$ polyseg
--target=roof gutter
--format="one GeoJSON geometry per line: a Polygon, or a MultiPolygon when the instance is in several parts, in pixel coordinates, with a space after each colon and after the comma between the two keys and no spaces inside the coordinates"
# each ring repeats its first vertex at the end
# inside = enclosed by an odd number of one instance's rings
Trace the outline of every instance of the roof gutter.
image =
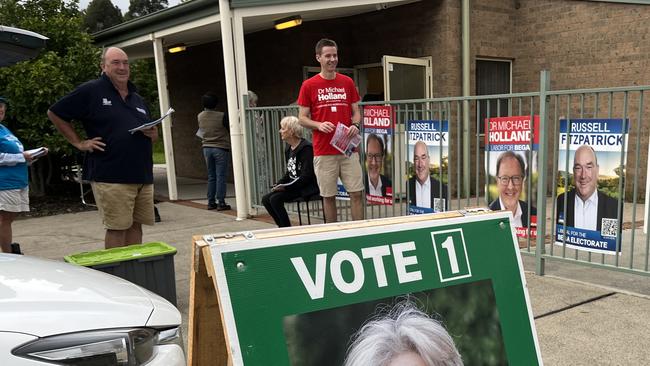
{"type": "Polygon", "coordinates": [[[158,24],[168,20],[181,18],[186,15],[195,13],[207,9],[209,13],[219,14],[218,0],[195,0],[177,5],[170,8],[163,9],[150,14],[145,15],[92,34],[95,43],[101,43],[106,40],[118,38],[126,34],[136,32],[148,26],[158,24]]]}

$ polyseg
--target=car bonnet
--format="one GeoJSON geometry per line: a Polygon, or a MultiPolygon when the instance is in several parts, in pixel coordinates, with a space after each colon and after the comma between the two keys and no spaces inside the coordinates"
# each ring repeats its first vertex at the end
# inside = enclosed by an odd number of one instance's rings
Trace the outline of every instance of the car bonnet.
{"type": "Polygon", "coordinates": [[[127,327],[144,326],[152,313],[154,306],[151,298],[146,291],[123,279],[95,270],[60,262],[10,254],[0,254],[0,331],[18,332],[35,335],[39,337],[86,330],[127,327]]]}

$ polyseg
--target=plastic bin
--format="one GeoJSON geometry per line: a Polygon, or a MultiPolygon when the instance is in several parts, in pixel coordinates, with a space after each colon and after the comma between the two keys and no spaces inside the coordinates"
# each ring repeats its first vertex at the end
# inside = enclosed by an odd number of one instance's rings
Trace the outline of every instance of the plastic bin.
{"type": "Polygon", "coordinates": [[[173,257],[177,252],[176,248],[162,242],[150,242],[152,243],[139,244],[90,252],[83,252],[63,257],[65,261],[70,263],[95,269],[120,277],[145,288],[163,297],[175,305],[177,305],[175,275],[173,257]]]}

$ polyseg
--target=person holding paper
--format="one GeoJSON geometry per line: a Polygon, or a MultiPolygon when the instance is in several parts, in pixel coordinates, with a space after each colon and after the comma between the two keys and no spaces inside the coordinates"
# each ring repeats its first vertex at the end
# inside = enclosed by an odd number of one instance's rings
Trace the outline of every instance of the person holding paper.
{"type": "Polygon", "coordinates": [[[287,143],[287,147],[285,151],[285,156],[287,164],[287,170],[285,174],[270,191],[262,198],[262,202],[268,212],[273,218],[278,227],[287,227],[291,225],[284,203],[292,200],[298,197],[308,198],[319,193],[318,187],[314,173],[313,160],[313,151],[312,144],[303,138],[303,129],[296,117],[292,116],[287,116],[282,119],[280,123],[281,127],[279,131],[282,140],[287,143]]]}
{"type": "Polygon", "coordinates": [[[109,46],[102,54],[100,63],[102,74],[98,79],[84,83],[50,107],[47,115],[62,135],[76,148],[86,153],[83,169],[83,179],[90,181],[95,199],[106,230],[105,241],[105,248],[118,247],[142,242],[142,225],[154,225],[153,174],[152,144],[158,137],[157,126],[130,134],[129,130],[152,120],[143,99],[137,92],[135,87],[129,80],[130,75],[129,60],[127,54],[119,48],[109,46]],[[86,133],[87,139],[81,139],[70,124],[73,120],[81,123],[86,133]]]}
{"type": "Polygon", "coordinates": [[[214,93],[209,92],[202,96],[202,102],[204,110],[197,115],[199,130],[201,134],[203,154],[206,162],[208,177],[208,185],[207,192],[208,204],[207,209],[212,210],[216,209],[217,211],[230,210],[231,206],[227,204],[225,200],[227,184],[226,183],[226,176],[231,159],[231,149],[229,123],[227,114],[216,110],[218,103],[218,98],[214,93]]]}
{"type": "Polygon", "coordinates": [[[338,123],[349,127],[348,135],[351,139],[359,134],[360,113],[358,105],[360,98],[353,80],[346,76],[336,72],[338,61],[338,48],[336,43],[329,39],[321,39],[315,46],[315,56],[320,65],[320,73],[303,82],[298,99],[300,124],[313,130],[314,154],[314,167],[320,191],[324,204],[324,214],[327,222],[337,222],[336,203],[337,181],[339,177],[350,196],[352,220],[361,220],[364,216],[362,204],[363,184],[362,171],[359,156],[356,150],[348,157],[330,144],[338,123]]]}
{"type": "Polygon", "coordinates": [[[424,208],[429,208],[436,212],[448,210],[447,190],[447,186],[430,175],[430,158],[427,146],[425,142],[420,140],[415,143],[413,161],[415,169],[415,175],[408,180],[409,198],[409,205],[424,208]]]}
{"type": "Polygon", "coordinates": [[[573,175],[575,188],[557,197],[557,223],[562,225],[562,217],[567,227],[574,227],[580,229],[601,231],[603,220],[612,220],[618,223],[618,200],[611,197],[597,190],[599,170],[596,154],[593,148],[588,145],[582,145],[576,151],[574,156],[573,175]],[[566,215],[563,213],[566,200],[566,215]]]}
{"type": "Polygon", "coordinates": [[[24,151],[22,143],[13,135],[11,131],[2,124],[5,117],[8,104],[5,98],[0,97],[0,243],[1,251],[5,253],[10,253],[21,254],[18,244],[13,243],[12,230],[12,224],[19,212],[29,212],[29,196],[28,165],[33,159],[29,153],[24,151]]]}

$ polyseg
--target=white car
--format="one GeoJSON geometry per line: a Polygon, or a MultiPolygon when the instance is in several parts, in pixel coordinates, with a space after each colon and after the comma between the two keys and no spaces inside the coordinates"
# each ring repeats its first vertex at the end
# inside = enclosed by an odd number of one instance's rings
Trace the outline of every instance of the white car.
{"type": "Polygon", "coordinates": [[[181,314],[173,305],[163,298],[128,281],[94,270],[65,263],[18,255],[0,253],[0,365],[14,366],[55,365],[96,366],[102,365],[121,366],[186,366],[180,333],[181,314]]]}
{"type": "Polygon", "coordinates": [[[30,59],[36,57],[42,48],[45,47],[48,38],[37,33],[22,29],[0,25],[0,67],[10,66],[18,62],[30,59]]]}

